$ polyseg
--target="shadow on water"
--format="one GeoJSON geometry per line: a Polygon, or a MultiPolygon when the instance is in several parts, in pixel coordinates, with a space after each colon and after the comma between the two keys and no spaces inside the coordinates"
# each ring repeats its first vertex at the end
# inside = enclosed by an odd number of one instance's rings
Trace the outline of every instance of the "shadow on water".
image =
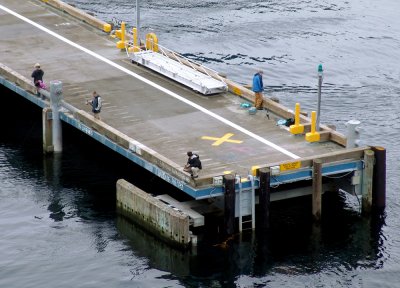
{"type": "MultiPolygon", "coordinates": [[[[4,102],[5,107],[17,107],[21,116],[8,123],[5,114],[0,116],[1,123],[6,123],[0,138],[2,145],[22,148],[14,160],[10,162],[17,169],[22,166],[21,174],[26,171],[33,181],[39,177],[43,177],[49,188],[47,192],[49,217],[55,222],[74,217],[83,220],[104,221],[116,226],[119,235],[111,241],[122,241],[139,256],[148,259],[150,267],[169,272],[174,275],[162,277],[176,277],[188,287],[198,287],[199,283],[214,287],[233,287],[238,276],[261,277],[278,274],[286,275],[313,274],[329,269],[341,273],[362,267],[375,269],[383,266],[384,249],[381,230],[384,224],[384,217],[367,219],[362,217],[355,211],[347,206],[346,198],[337,193],[325,193],[323,197],[323,220],[319,226],[313,225],[311,217],[311,201],[309,197],[271,203],[271,226],[268,231],[235,235],[227,239],[221,238],[217,233],[219,222],[207,217],[208,228],[201,231],[199,246],[195,249],[184,251],[174,249],[161,242],[124,218],[117,215],[115,211],[115,182],[122,177],[152,194],[172,193],[174,197],[184,199],[174,188],[133,164],[86,136],[63,124],[63,154],[43,157],[41,142],[41,110],[12,94],[4,102]],[[66,200],[74,209],[66,207],[66,200]]],[[[104,235],[95,229],[96,247],[100,252],[104,247],[104,235]]],[[[1,88],[2,95],[9,92],[1,88]]]]}

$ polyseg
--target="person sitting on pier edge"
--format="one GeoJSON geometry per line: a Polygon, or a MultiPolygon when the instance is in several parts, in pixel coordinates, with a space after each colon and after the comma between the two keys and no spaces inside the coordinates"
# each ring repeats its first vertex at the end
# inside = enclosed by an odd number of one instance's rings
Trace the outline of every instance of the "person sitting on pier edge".
{"type": "Polygon", "coordinates": [[[187,163],[184,168],[184,171],[190,173],[192,178],[197,178],[198,176],[198,171],[202,169],[202,164],[199,158],[199,155],[191,152],[190,150],[189,152],[187,152],[188,159],[187,163]]]}
{"type": "MultiPolygon", "coordinates": [[[[34,85],[38,88],[42,88],[43,78],[44,72],[41,68],[40,64],[38,63],[37,62],[34,66],[35,70],[32,72],[31,76],[33,79],[34,85]]],[[[38,93],[39,95],[39,92],[38,93]]]]}
{"type": "Polygon", "coordinates": [[[100,120],[100,118],[99,114],[101,111],[102,104],[102,100],[100,96],[101,95],[98,95],[96,91],[93,91],[93,96],[92,100],[89,100],[86,102],[87,106],[89,103],[92,107],[92,111],[95,118],[100,120]]]}
{"type": "Polygon", "coordinates": [[[263,110],[263,97],[262,93],[264,89],[262,76],[263,72],[262,70],[258,70],[258,71],[253,77],[253,82],[252,89],[254,93],[255,91],[255,100],[254,105],[257,110],[263,110]]]}

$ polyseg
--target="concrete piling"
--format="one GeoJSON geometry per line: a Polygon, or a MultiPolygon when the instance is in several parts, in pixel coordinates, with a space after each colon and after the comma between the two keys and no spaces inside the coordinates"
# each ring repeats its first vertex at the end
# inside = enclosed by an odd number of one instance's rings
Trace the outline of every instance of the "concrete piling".
{"type": "Polygon", "coordinates": [[[61,120],[59,114],[59,110],[61,106],[62,96],[62,81],[55,80],[50,82],[50,105],[52,109],[52,134],[53,152],[62,152],[62,137],[61,120]]]}
{"type": "Polygon", "coordinates": [[[52,109],[48,107],[47,107],[42,110],[42,122],[43,142],[43,153],[46,154],[53,153],[54,147],[53,148],[52,123],[52,109]]]}
{"type": "Polygon", "coordinates": [[[227,235],[231,235],[234,233],[235,229],[235,179],[234,175],[230,174],[228,174],[224,176],[225,193],[224,194],[225,199],[224,206],[224,233],[227,235]]]}

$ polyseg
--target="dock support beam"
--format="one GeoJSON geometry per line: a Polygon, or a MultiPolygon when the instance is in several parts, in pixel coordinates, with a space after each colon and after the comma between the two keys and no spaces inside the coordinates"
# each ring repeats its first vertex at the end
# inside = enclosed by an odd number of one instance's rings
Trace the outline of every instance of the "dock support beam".
{"type": "Polygon", "coordinates": [[[365,216],[366,215],[370,214],[372,207],[372,198],[373,182],[374,160],[374,151],[370,150],[366,150],[364,153],[364,165],[365,165],[363,173],[362,182],[362,212],[365,216]]]}
{"type": "Polygon", "coordinates": [[[234,175],[230,174],[224,176],[225,194],[224,193],[225,198],[224,205],[224,226],[225,232],[224,230],[225,235],[231,235],[234,233],[235,229],[235,179],[234,175]]]}
{"type": "Polygon", "coordinates": [[[372,199],[373,203],[373,207],[379,211],[384,210],[386,205],[386,149],[382,147],[371,147],[375,154],[375,163],[373,173],[373,194],[372,199]]]}
{"type": "Polygon", "coordinates": [[[42,110],[42,121],[43,141],[43,153],[46,154],[53,153],[54,147],[53,148],[52,131],[52,109],[48,107],[47,107],[42,110]]]}
{"type": "Polygon", "coordinates": [[[321,221],[322,199],[322,160],[316,158],[313,162],[313,173],[312,194],[312,211],[313,217],[316,222],[320,222],[321,221]]]}
{"type": "Polygon", "coordinates": [[[260,216],[260,221],[259,221],[261,229],[264,230],[268,229],[270,224],[269,222],[270,214],[270,169],[268,168],[262,168],[259,170],[260,186],[259,194],[260,216]]]}
{"type": "Polygon", "coordinates": [[[55,80],[50,82],[50,104],[52,112],[52,134],[53,152],[57,153],[62,151],[62,137],[61,120],[59,114],[59,110],[61,106],[62,94],[62,81],[55,80]]]}

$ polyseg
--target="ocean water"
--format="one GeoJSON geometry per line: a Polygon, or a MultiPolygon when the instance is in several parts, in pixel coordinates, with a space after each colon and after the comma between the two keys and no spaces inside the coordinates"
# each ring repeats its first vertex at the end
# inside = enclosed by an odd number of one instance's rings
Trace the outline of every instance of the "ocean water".
{"type": "MultiPolygon", "coordinates": [[[[149,0],[140,2],[142,33],[155,32],[161,44],[228,76],[239,83],[249,84],[256,69],[263,69],[267,96],[277,98],[285,105],[292,108],[297,101],[307,111],[315,110],[317,103],[317,66],[321,63],[324,68],[320,122],[334,125],[344,133],[346,121],[353,119],[361,120],[361,140],[363,144],[384,146],[387,151],[387,206],[383,215],[370,219],[360,217],[358,201],[349,195],[326,195],[329,199],[323,207],[323,221],[320,227],[314,227],[309,218],[310,204],[307,199],[272,204],[270,236],[261,238],[247,233],[241,237],[235,235],[226,248],[219,245],[224,239],[210,236],[194,251],[181,252],[168,247],[117,215],[115,211],[115,181],[121,177],[134,182],[144,190],[156,193],[166,189],[162,182],[66,126],[62,155],[42,156],[41,123],[41,110],[25,103],[8,90],[0,89],[4,107],[15,107],[15,117],[9,118],[1,112],[0,156],[0,287],[363,287],[400,287],[400,207],[399,203],[400,81],[400,20],[398,16],[400,2],[393,0],[372,1],[368,0],[331,0],[207,1],[149,0]]],[[[99,1],[69,0],[70,3],[107,21],[120,20],[134,26],[135,0],[99,1]]]]}

